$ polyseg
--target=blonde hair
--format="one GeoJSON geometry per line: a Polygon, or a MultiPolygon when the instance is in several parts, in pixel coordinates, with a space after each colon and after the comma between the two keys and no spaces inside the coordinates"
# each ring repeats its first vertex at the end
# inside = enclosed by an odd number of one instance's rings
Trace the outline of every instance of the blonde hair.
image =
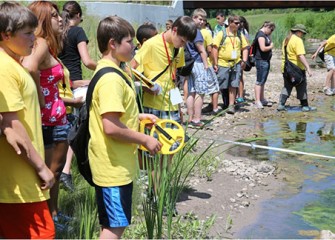
{"type": "Polygon", "coordinates": [[[207,14],[205,10],[202,8],[198,8],[194,10],[192,14],[192,17],[196,18],[200,16],[200,17],[205,18],[207,18],[207,14]]]}

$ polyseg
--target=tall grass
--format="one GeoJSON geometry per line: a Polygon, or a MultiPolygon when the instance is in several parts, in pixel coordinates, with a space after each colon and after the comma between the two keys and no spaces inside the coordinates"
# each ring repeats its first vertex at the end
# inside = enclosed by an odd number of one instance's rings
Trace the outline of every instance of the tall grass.
{"type": "MultiPolygon", "coordinates": [[[[271,21],[276,24],[276,28],[272,35],[272,39],[276,48],[281,48],[282,42],[289,32],[291,27],[299,23],[303,24],[307,27],[308,33],[306,37],[307,38],[326,39],[333,35],[335,31],[331,27],[335,20],[335,11],[321,12],[317,12],[310,10],[299,10],[293,9],[283,13],[282,11],[270,10],[252,11],[248,11],[244,13],[240,11],[236,11],[236,13],[241,14],[246,18],[249,24],[249,28],[250,40],[252,40],[257,32],[261,27],[264,21],[271,21]],[[260,12],[264,12],[261,15],[260,12]]],[[[209,19],[210,24],[214,27],[217,24],[215,19],[209,19]]]]}

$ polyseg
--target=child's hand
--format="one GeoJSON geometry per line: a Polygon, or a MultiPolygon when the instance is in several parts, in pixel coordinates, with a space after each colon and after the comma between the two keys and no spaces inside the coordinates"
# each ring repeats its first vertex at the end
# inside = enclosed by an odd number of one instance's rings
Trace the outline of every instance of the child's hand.
{"type": "Polygon", "coordinates": [[[155,123],[159,118],[156,116],[152,114],[148,114],[142,113],[143,114],[139,114],[139,119],[140,121],[148,119],[149,120],[153,123],[155,123]]]}
{"type": "Polygon", "coordinates": [[[14,149],[19,156],[21,153],[21,147],[26,151],[28,159],[29,157],[30,159],[30,154],[28,146],[24,139],[16,133],[13,129],[9,128],[7,128],[5,132],[6,137],[7,141],[14,149]]]}
{"type": "Polygon", "coordinates": [[[38,171],[37,172],[42,181],[41,188],[43,190],[50,189],[54,185],[55,181],[54,175],[48,167],[44,164],[42,168],[38,171]]]}
{"type": "Polygon", "coordinates": [[[145,141],[143,145],[150,153],[152,155],[153,155],[159,152],[162,146],[162,144],[155,138],[148,135],[145,135],[145,141]]]}
{"type": "Polygon", "coordinates": [[[82,96],[74,99],[73,100],[73,107],[78,108],[79,108],[83,105],[84,101],[82,96]]]}

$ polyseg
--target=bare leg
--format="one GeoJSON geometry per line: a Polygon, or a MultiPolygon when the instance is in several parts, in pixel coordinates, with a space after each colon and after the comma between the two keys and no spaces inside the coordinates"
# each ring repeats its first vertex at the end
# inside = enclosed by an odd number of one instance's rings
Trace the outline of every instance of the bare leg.
{"type": "Polygon", "coordinates": [[[238,91],[238,95],[240,98],[244,98],[244,84],[243,73],[242,73],[239,85],[238,91]]]}
{"type": "Polygon", "coordinates": [[[46,163],[47,165],[54,174],[56,181],[54,185],[50,190],[50,198],[48,201],[49,209],[52,215],[53,216],[57,215],[58,209],[58,199],[59,183],[59,179],[61,172],[64,167],[64,163],[65,164],[68,147],[67,141],[58,141],[60,142],[55,142],[52,148],[48,149],[46,149],[46,163]]]}
{"type": "Polygon", "coordinates": [[[218,108],[218,104],[219,92],[215,92],[217,93],[213,93],[211,96],[213,108],[213,110],[217,110],[218,108]]]}
{"type": "Polygon", "coordinates": [[[201,112],[203,104],[203,100],[204,96],[202,93],[202,95],[198,95],[197,93],[194,104],[194,116],[193,121],[195,122],[199,122],[201,119],[201,112]]]}
{"type": "Polygon", "coordinates": [[[261,92],[262,90],[260,85],[255,85],[254,89],[255,93],[255,103],[260,102],[261,100],[261,92]]]}
{"type": "Polygon", "coordinates": [[[74,154],[73,153],[73,149],[72,151],[71,147],[69,147],[67,152],[66,161],[64,167],[62,171],[63,172],[67,174],[70,174],[71,170],[71,166],[72,160],[74,154]]]}
{"type": "Polygon", "coordinates": [[[195,93],[190,93],[188,97],[187,96],[186,107],[187,105],[188,120],[189,122],[193,120],[194,112],[195,97],[195,93]]]}
{"type": "Polygon", "coordinates": [[[229,87],[229,105],[231,106],[235,104],[235,100],[236,96],[237,88],[231,87],[229,87]]]}
{"type": "Polygon", "coordinates": [[[186,103],[188,95],[188,77],[185,77],[184,80],[183,87],[184,101],[186,103]]]}
{"type": "Polygon", "coordinates": [[[118,228],[103,228],[101,229],[99,239],[120,239],[125,229],[125,227],[120,227],[118,228]]]}

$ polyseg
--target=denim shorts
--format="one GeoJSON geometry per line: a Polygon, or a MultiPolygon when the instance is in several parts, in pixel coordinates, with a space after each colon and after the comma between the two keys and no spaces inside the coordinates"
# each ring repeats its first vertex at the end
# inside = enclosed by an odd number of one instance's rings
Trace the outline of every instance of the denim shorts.
{"type": "Polygon", "coordinates": [[[45,148],[52,146],[52,145],[54,142],[65,141],[67,140],[68,134],[71,127],[70,123],[67,123],[69,124],[58,126],[42,126],[43,139],[45,148]]]}
{"type": "Polygon", "coordinates": [[[241,70],[241,66],[239,63],[231,67],[227,67],[219,66],[218,73],[217,71],[217,76],[220,88],[220,90],[223,89],[228,89],[229,87],[238,88],[239,86],[242,71],[241,70]]]}
{"type": "Polygon", "coordinates": [[[256,64],[257,76],[256,83],[254,84],[258,85],[263,86],[266,82],[269,72],[270,68],[270,62],[266,60],[257,60],[256,58],[256,64]]]}
{"type": "Polygon", "coordinates": [[[152,114],[156,116],[161,119],[168,119],[173,120],[179,123],[181,122],[180,115],[178,111],[163,111],[151,108],[145,107],[144,108],[144,113],[147,113],[152,114]]]}

